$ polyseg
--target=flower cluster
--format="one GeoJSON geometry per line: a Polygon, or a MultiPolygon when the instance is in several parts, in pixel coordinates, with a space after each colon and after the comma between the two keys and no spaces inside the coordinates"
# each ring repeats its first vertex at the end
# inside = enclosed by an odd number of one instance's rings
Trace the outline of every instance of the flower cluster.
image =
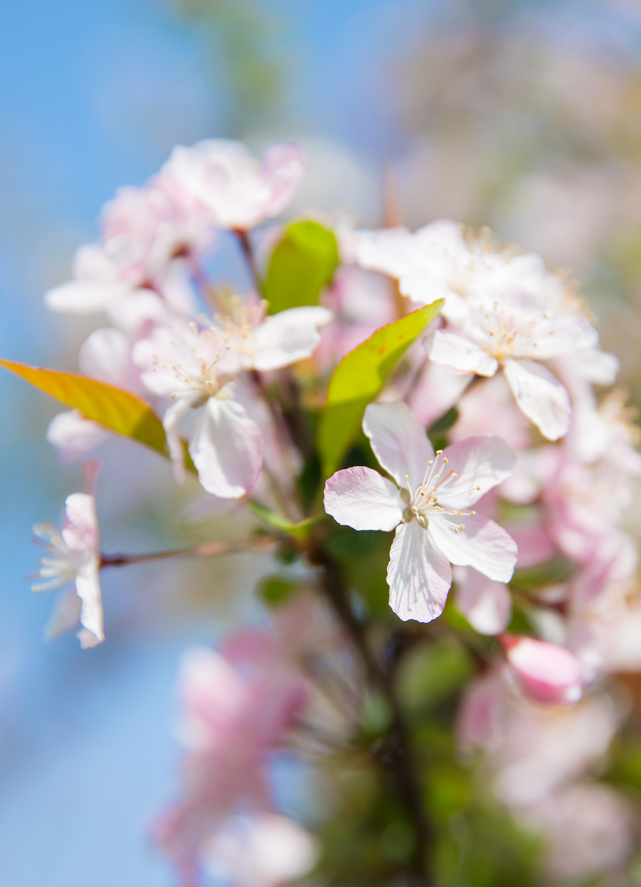
{"type": "MultiPolygon", "coordinates": [[[[247,626],[185,656],[180,683],[183,776],[178,802],[159,819],[154,837],[189,885],[207,872],[237,887],[278,887],[318,867],[323,881],[337,873],[347,882],[409,883],[451,852],[452,835],[429,825],[438,779],[454,771],[471,799],[479,786],[544,844],[543,872],[563,883],[623,866],[634,848],[634,802],[599,780],[599,766],[628,715],[614,673],[641,670],[636,545],[626,518],[641,465],[630,408],[615,382],[619,362],[600,350],[598,334],[573,278],[547,269],[541,259],[442,219],[421,229],[358,230],[311,215],[284,226],[270,221],[287,208],[306,163],[296,145],[274,145],[258,163],[239,142],[211,140],[176,149],[159,174],[142,187],[120,190],[103,213],[100,239],[77,252],[72,280],[46,293],[51,311],[107,317],[79,348],[85,396],[92,380],[102,383],[99,403],[126,404],[156,430],[155,443],[96,408],[88,419],[78,407],[53,419],[47,436],[69,463],[108,445],[113,430],[166,451],[176,483],[193,478],[193,492],[214,510],[233,507],[240,540],[216,539],[174,552],[107,556],[101,550],[92,470],[85,491],[67,497],[63,530],[35,528],[49,546],[34,591],[66,586],[48,631],[52,636],[79,623],[83,648],[105,641],[99,570],[178,555],[212,557],[243,550],[266,551],[260,627],[247,626]],[[330,784],[315,820],[339,818],[340,828],[320,827],[324,850],[278,801],[271,762],[285,748],[330,784]],[[246,261],[250,290],[213,279],[211,256],[230,249],[246,261]],[[457,757],[438,759],[456,744],[438,739],[445,726],[458,737],[457,757]],[[381,599],[387,581],[390,610],[381,599]]],[[[473,837],[480,806],[470,799],[465,828],[473,837]]]]}

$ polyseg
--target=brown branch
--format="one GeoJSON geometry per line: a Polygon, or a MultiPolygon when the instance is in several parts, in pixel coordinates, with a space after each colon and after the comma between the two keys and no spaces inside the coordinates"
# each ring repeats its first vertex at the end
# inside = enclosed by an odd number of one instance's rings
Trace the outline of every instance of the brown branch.
{"type": "Polygon", "coordinates": [[[325,575],[324,590],[336,614],[347,631],[361,659],[367,675],[372,683],[380,692],[390,707],[392,719],[388,735],[388,756],[380,759],[388,768],[395,781],[398,794],[415,834],[417,845],[416,861],[420,877],[419,883],[425,887],[432,887],[433,882],[429,866],[429,850],[433,842],[432,830],[424,812],[420,785],[417,775],[409,731],[391,680],[369,645],[363,626],[352,609],[338,564],[321,549],[314,551],[312,560],[323,567],[325,575]]]}
{"type": "Polygon", "coordinates": [[[246,230],[235,229],[234,231],[242,252],[250,271],[257,292],[262,295],[262,277],[256,259],[252,245],[246,230]]]}
{"type": "Polygon", "coordinates": [[[188,557],[208,558],[249,551],[270,551],[278,545],[280,541],[268,536],[258,536],[250,539],[231,542],[213,541],[189,548],[166,551],[137,554],[129,554],[101,555],[100,568],[117,567],[188,557]]]}

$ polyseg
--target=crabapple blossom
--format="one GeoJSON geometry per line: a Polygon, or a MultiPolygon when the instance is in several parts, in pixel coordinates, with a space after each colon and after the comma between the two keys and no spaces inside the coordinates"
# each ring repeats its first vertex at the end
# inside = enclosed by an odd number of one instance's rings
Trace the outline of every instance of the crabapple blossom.
{"type": "Polygon", "coordinates": [[[474,629],[482,634],[497,635],[508,626],[512,612],[512,600],[507,584],[489,578],[471,567],[455,567],[453,573],[456,584],[456,606],[465,616],[474,629]]]}
{"type": "Polygon", "coordinates": [[[185,476],[183,443],[179,435],[179,422],[191,409],[198,414],[190,430],[188,448],[198,473],[199,480],[206,491],[224,498],[240,498],[256,483],[261,468],[262,440],[260,429],[247,415],[240,403],[234,399],[232,378],[220,371],[219,363],[226,349],[224,338],[216,328],[200,329],[194,324],[157,328],[149,338],[136,343],[133,352],[133,360],[141,370],[142,383],[155,395],[172,398],[173,402],[165,411],[163,421],[176,478],[181,483],[185,476]]]}
{"type": "Polygon", "coordinates": [[[208,211],[215,225],[225,229],[246,231],[281,213],[289,203],[305,167],[304,157],[298,145],[287,143],[272,145],[265,153],[261,163],[254,159],[246,147],[240,142],[224,139],[202,140],[191,147],[177,146],[163,169],[162,175],[175,183],[208,211]]]}
{"type": "Polygon", "coordinates": [[[261,645],[256,661],[247,651],[247,645],[242,644],[239,660],[231,653],[225,656],[203,647],[190,650],[183,658],[180,683],[182,709],[181,738],[187,751],[182,800],[163,816],[156,829],[156,837],[163,848],[182,866],[187,866],[199,856],[208,837],[221,827],[239,803],[254,802],[269,807],[269,795],[265,770],[268,754],[280,744],[306,705],[308,693],[306,683],[278,654],[271,638],[267,638],[271,667],[267,667],[260,636],[252,640],[261,645]]]}
{"type": "Polygon", "coordinates": [[[216,328],[221,330],[227,349],[220,365],[228,372],[233,374],[243,370],[269,371],[282,368],[310,356],[321,340],[318,329],[331,321],[332,315],[329,310],[320,306],[309,306],[290,308],[271,316],[267,315],[268,303],[250,294],[244,300],[234,295],[229,301],[229,313],[213,317],[216,328]]]}
{"type": "Polygon", "coordinates": [[[500,365],[517,404],[547,439],[556,440],[566,434],[569,427],[571,407],[567,391],[551,372],[539,362],[594,344],[597,334],[583,315],[555,317],[543,307],[517,299],[494,299],[490,296],[482,303],[468,306],[467,313],[456,322],[456,331],[436,330],[426,341],[426,348],[431,360],[461,372],[472,372],[485,377],[493,377],[500,365]]]}
{"type": "Polygon", "coordinates": [[[365,414],[363,429],[381,466],[393,477],[398,487],[372,469],[359,467],[338,471],[325,485],[325,510],[339,522],[360,530],[396,530],[387,575],[390,592],[390,605],[400,618],[429,622],[442,612],[452,579],[450,563],[472,567],[494,581],[507,582],[511,578],[517,556],[516,544],[495,521],[468,510],[480,497],[510,474],[515,464],[514,455],[506,443],[494,435],[471,437],[435,454],[422,427],[406,404],[398,402],[368,405],[365,414]]]}
{"type": "Polygon", "coordinates": [[[533,700],[543,703],[565,703],[578,701],[582,694],[582,682],[581,667],[577,658],[568,650],[558,645],[548,643],[531,638],[505,634],[500,638],[506,650],[509,665],[514,669],[526,692],[533,700]]]}
{"type": "Polygon", "coordinates": [[[204,213],[191,205],[191,201],[170,178],[159,176],[140,188],[125,188],[103,209],[102,236],[98,243],[84,246],[77,251],[73,266],[73,279],[48,291],[45,297],[46,306],[57,313],[89,314],[110,309],[140,289],[156,289],[156,285],[167,273],[175,257],[202,251],[213,239],[213,226],[204,213]]]}
{"type": "Polygon", "coordinates": [[[72,463],[84,457],[108,438],[109,434],[104,427],[93,421],[87,419],[77,410],[60,412],[51,420],[46,433],[47,440],[58,449],[60,461],[64,464],[72,463]]]}
{"type": "Polygon", "coordinates": [[[104,640],[103,613],[99,576],[100,564],[100,538],[94,496],[88,493],[74,493],[66,498],[64,523],[61,531],[48,523],[36,524],[33,529],[36,536],[46,542],[48,549],[38,574],[39,580],[31,586],[34,592],[48,591],[67,586],[73,586],[64,591],[57,602],[47,629],[47,637],[54,637],[74,627],[79,621],[82,626],[77,635],[83,648],[94,646],[104,640]]]}

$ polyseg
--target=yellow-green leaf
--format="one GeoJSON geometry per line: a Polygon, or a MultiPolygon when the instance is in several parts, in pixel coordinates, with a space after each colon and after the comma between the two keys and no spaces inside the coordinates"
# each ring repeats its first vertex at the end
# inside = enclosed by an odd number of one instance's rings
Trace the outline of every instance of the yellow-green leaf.
{"type": "Polygon", "coordinates": [[[329,383],[327,399],[320,421],[318,443],[324,477],[330,476],[339,466],[341,461],[358,432],[366,406],[379,394],[392,367],[411,344],[440,311],[444,300],[437,300],[376,331],[371,337],[345,356],[336,368],[329,383]]]}
{"type": "Polygon", "coordinates": [[[4,367],[71,408],[79,410],[85,418],[95,421],[113,432],[132,438],[161,453],[166,456],[166,436],[160,420],[145,401],[130,392],[81,375],[58,370],[33,367],[22,363],[0,359],[0,365],[4,367]]]}
{"type": "Polygon", "coordinates": [[[263,286],[263,294],[270,304],[269,310],[272,315],[288,308],[317,305],[321,289],[330,283],[339,261],[338,245],[334,233],[315,221],[304,220],[291,223],[286,227],[284,235],[273,251],[263,286]]]}

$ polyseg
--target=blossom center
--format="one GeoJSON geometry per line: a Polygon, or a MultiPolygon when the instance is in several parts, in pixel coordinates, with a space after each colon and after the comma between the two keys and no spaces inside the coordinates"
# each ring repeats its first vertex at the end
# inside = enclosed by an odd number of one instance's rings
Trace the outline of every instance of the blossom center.
{"type": "MultiPolygon", "coordinates": [[[[437,450],[434,459],[428,461],[426,469],[422,483],[413,491],[409,488],[410,495],[409,508],[412,516],[416,518],[423,527],[427,528],[430,518],[439,515],[448,516],[474,516],[476,512],[465,512],[453,509],[448,509],[439,503],[439,497],[446,492],[448,487],[458,476],[453,468],[449,467],[449,461],[443,454],[443,450],[437,450]]],[[[458,533],[465,528],[464,524],[453,525],[454,532],[458,533]]],[[[409,478],[406,474],[405,479],[409,487],[409,478]]],[[[481,487],[476,487],[478,492],[481,487]]]]}

